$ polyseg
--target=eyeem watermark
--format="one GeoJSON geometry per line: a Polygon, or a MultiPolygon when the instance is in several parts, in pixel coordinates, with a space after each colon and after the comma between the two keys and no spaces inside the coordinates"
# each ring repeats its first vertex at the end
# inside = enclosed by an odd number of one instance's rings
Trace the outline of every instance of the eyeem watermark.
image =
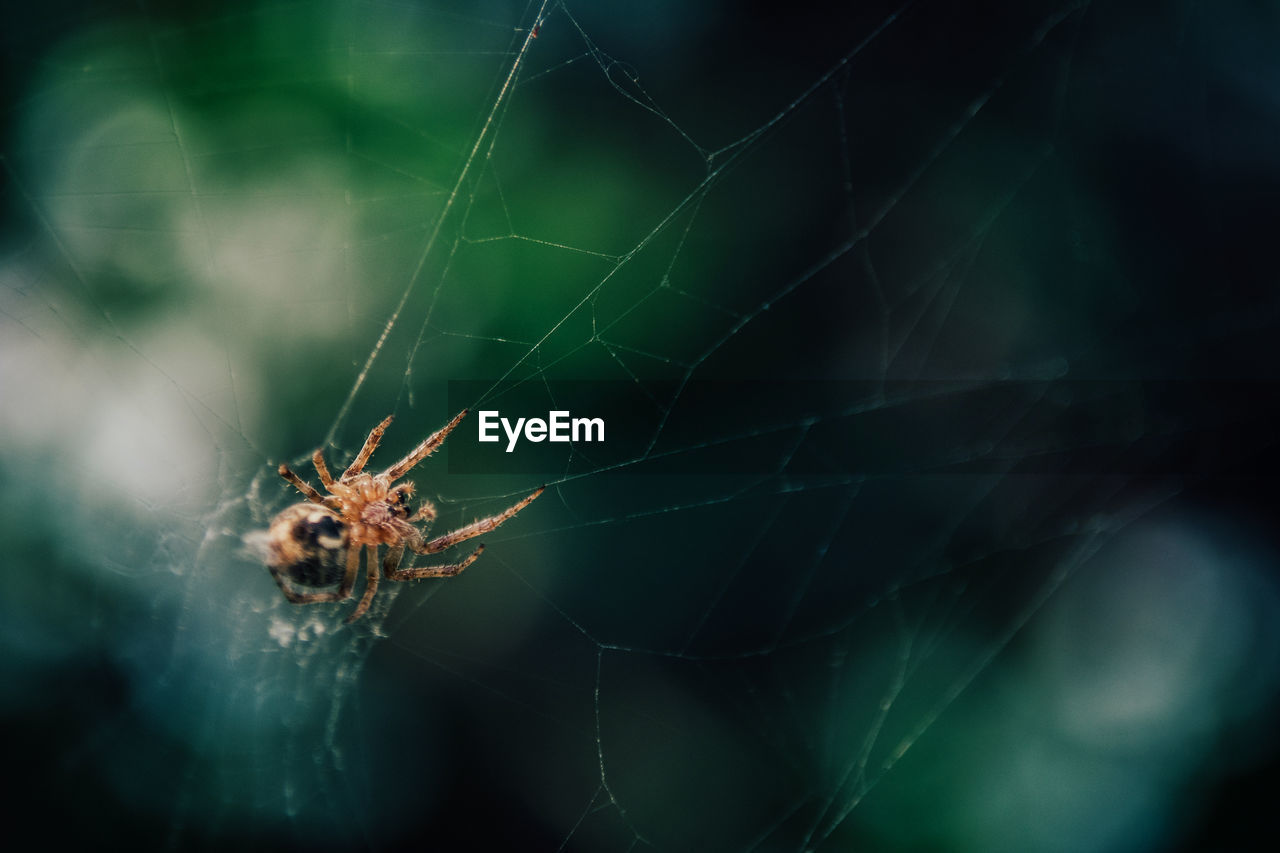
{"type": "Polygon", "coordinates": [[[540,418],[518,418],[513,425],[508,418],[501,417],[497,410],[483,410],[478,413],[479,434],[478,441],[488,443],[500,442],[501,438],[497,431],[500,425],[509,440],[505,452],[512,453],[522,433],[527,441],[537,443],[545,440],[556,443],[604,442],[605,425],[603,418],[572,418],[568,410],[549,411],[547,420],[540,418]]]}
{"type": "Polygon", "coordinates": [[[450,380],[447,403],[423,418],[428,426],[464,408],[472,412],[463,431],[443,449],[451,475],[521,475],[531,479],[511,482],[512,495],[530,481],[600,474],[602,483],[624,476],[784,476],[799,484],[807,476],[900,477],[983,474],[1040,475],[1212,476],[1225,470],[1280,477],[1280,454],[1267,451],[1280,429],[1280,382],[1241,380],[1069,380],[1055,377],[1022,379],[891,381],[636,380],[553,380],[530,368],[530,378],[450,380]]]}

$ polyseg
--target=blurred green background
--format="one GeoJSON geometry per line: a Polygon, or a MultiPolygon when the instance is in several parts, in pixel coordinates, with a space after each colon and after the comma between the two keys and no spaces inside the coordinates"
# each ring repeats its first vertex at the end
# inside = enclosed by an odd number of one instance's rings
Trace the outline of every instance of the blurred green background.
{"type": "MultiPolygon", "coordinates": [[[[7,569],[0,613],[0,708],[23,784],[8,817],[68,841],[174,848],[304,849],[1095,850],[1244,849],[1275,834],[1264,803],[1276,776],[1272,725],[1277,687],[1275,453],[1277,292],[1270,242],[1278,224],[1276,11],[1269,6],[1117,3],[813,4],[302,2],[53,4],[6,8],[0,147],[0,516],[7,569]],[[530,380],[553,408],[557,381],[600,381],[600,407],[631,412],[653,448],[621,463],[568,448],[544,498],[488,538],[484,558],[457,580],[383,589],[368,621],[344,627],[345,606],[291,607],[263,569],[253,534],[296,498],[273,472],[323,446],[337,466],[386,413],[397,415],[376,460],[394,459],[450,418],[449,380],[530,380]],[[679,389],[707,380],[742,382],[741,404],[717,414],[683,405],[679,389]]],[[[449,474],[448,449],[413,474],[447,528],[499,510],[539,484],[518,473],[449,474]]]]}

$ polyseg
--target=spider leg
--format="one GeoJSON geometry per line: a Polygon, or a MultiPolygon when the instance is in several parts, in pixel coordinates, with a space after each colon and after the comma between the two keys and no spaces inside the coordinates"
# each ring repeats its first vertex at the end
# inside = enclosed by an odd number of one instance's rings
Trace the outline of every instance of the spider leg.
{"type": "Polygon", "coordinates": [[[323,486],[332,492],[333,480],[328,469],[321,449],[317,449],[312,458],[313,464],[319,476],[323,486]]]}
{"type": "Polygon", "coordinates": [[[389,548],[382,561],[382,577],[390,579],[397,572],[404,556],[405,550],[405,546],[402,544],[389,548]]]}
{"type": "Polygon", "coordinates": [[[362,472],[370,457],[378,445],[382,437],[394,417],[389,415],[369,433],[362,448],[357,456],[342,475],[342,480],[362,472]]]}
{"type": "Polygon", "coordinates": [[[279,475],[297,488],[310,502],[325,505],[325,498],[311,486],[299,478],[287,465],[282,463],[278,469],[279,475]]]}
{"type": "Polygon", "coordinates": [[[428,501],[424,501],[417,511],[406,520],[410,523],[426,520],[431,521],[435,519],[437,515],[434,505],[428,501]]]}
{"type": "Polygon", "coordinates": [[[447,424],[420,444],[411,452],[398,462],[384,471],[381,476],[386,478],[388,483],[393,482],[403,476],[417,464],[436,450],[443,442],[448,435],[467,414],[468,410],[464,409],[447,424]]]}
{"type": "Polygon", "coordinates": [[[536,491],[499,514],[477,521],[423,543],[409,542],[410,548],[420,554],[433,554],[447,549],[463,541],[496,529],[500,525],[511,518],[538,497],[545,489],[544,485],[536,491]]]}
{"type": "Polygon", "coordinates": [[[395,569],[388,571],[384,564],[384,573],[389,580],[396,581],[401,581],[431,578],[451,577],[457,575],[476,560],[484,550],[484,545],[479,545],[475,551],[459,563],[433,566],[413,567],[405,569],[395,569]]]}
{"type": "Polygon", "coordinates": [[[365,545],[368,552],[366,563],[367,586],[364,593],[356,608],[345,621],[349,624],[361,618],[367,611],[377,590],[379,577],[378,570],[377,545],[365,545]]]}
{"type": "Polygon", "coordinates": [[[360,548],[357,546],[349,546],[348,551],[347,560],[343,580],[339,589],[341,596],[340,600],[344,600],[350,596],[354,587],[359,565],[359,558],[360,548]]]}
{"type": "Polygon", "coordinates": [[[269,566],[272,575],[282,592],[292,604],[308,604],[343,601],[350,597],[358,569],[360,548],[349,548],[343,579],[338,589],[332,592],[319,592],[305,593],[297,591],[280,568],[273,566],[269,566]]]}

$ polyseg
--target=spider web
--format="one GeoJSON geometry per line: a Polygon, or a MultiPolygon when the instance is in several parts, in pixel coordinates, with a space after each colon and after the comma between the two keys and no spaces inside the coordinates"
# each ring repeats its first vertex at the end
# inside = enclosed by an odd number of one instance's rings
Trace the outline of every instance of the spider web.
{"type": "MultiPolygon", "coordinates": [[[[1264,139],[1276,121],[1257,68],[1274,69],[1262,13],[1088,2],[859,4],[846,12],[728,4],[301,2],[186,7],[151,3],[42,7],[9,26],[3,171],[6,224],[0,255],[6,535],[15,561],[4,603],[5,714],[33,768],[25,818],[72,804],[74,833],[180,848],[245,843],[288,847],[509,846],[537,849],[1186,849],[1247,838],[1269,769],[1277,658],[1271,475],[1277,297],[1263,274],[1277,169],[1264,139]],[[511,386],[558,408],[570,382],[640,442],[621,457],[581,444],[555,455],[545,496],[490,536],[482,560],[454,581],[383,585],[367,620],[344,627],[348,605],[289,606],[263,570],[254,535],[296,497],[273,472],[281,460],[303,472],[317,443],[340,468],[388,411],[397,417],[373,463],[397,458],[463,406],[501,408],[511,386]],[[711,386],[735,390],[714,412],[693,403],[711,386]]],[[[411,475],[448,529],[508,506],[541,482],[517,471],[454,472],[448,446],[411,475]]]]}

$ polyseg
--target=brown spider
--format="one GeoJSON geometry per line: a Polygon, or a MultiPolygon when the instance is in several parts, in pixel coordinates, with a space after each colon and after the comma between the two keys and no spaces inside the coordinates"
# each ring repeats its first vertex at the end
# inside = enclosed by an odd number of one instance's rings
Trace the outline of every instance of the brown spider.
{"type": "Polygon", "coordinates": [[[366,560],[367,586],[359,604],[346,621],[351,623],[365,614],[378,587],[378,547],[389,546],[381,564],[382,577],[394,581],[455,576],[477,559],[485,548],[483,544],[459,563],[400,569],[406,547],[417,554],[434,554],[498,527],[542,494],[544,486],[502,512],[427,541],[414,523],[433,521],[437,514],[433,505],[426,501],[411,515],[408,503],[414,489],[412,482],[391,485],[438,448],[467,413],[466,409],[393,466],[374,476],[362,471],[392,420],[390,415],[371,431],[357,457],[336,481],[331,477],[320,449],[311,457],[322,484],[331,494],[325,497],[282,463],[278,472],[310,501],[289,506],[272,520],[268,533],[268,568],[284,595],[295,604],[344,601],[352,595],[362,547],[368,551],[366,560]],[[328,586],[340,582],[335,592],[299,592],[293,584],[312,588],[328,586]]]}

